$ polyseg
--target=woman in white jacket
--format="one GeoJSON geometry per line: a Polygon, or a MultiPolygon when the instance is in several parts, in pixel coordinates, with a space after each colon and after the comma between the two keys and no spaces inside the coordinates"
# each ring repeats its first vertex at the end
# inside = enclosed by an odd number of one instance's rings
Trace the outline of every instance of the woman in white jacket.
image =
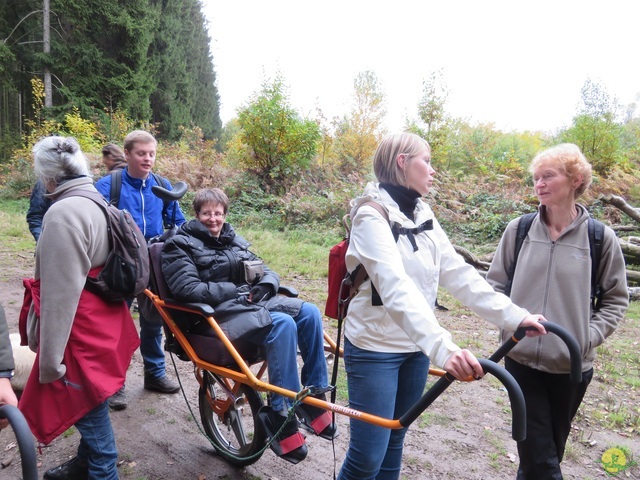
{"type": "MultiPolygon", "coordinates": [[[[420,197],[428,193],[435,175],[428,143],[414,134],[402,133],[385,136],[374,155],[374,171],[379,182],[367,184],[363,195],[352,202],[352,229],[346,261],[349,272],[361,263],[369,276],[351,302],[345,323],[345,359],[350,408],[387,418],[399,418],[419,398],[425,387],[430,360],[458,379],[482,376],[482,368],[472,353],[454,344],[449,333],[438,324],[433,311],[439,284],[475,312],[501,328],[514,331],[519,327],[532,326],[537,330],[526,334],[531,336],[546,333],[539,321],[544,319],[513,304],[508,297],[495,292],[481,276],[457,254],[429,207],[420,197]],[[374,207],[364,204],[374,201],[387,210],[389,221],[374,207]],[[390,224],[403,230],[395,239],[390,224]]],[[[398,479],[400,472],[405,429],[391,430],[352,419],[350,423],[350,445],[338,479],[398,479]]]]}

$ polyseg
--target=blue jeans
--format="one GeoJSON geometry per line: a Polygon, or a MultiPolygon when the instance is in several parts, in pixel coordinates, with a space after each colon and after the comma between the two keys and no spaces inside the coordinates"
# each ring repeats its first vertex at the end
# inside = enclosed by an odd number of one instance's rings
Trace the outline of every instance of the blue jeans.
{"type": "MultiPolygon", "coordinates": [[[[364,350],[356,347],[345,338],[344,345],[344,359],[348,383],[349,407],[364,412],[390,419],[395,419],[407,412],[423,393],[429,368],[429,358],[421,352],[409,353],[385,353],[364,350]]],[[[370,479],[387,480],[399,478],[402,459],[403,444],[407,428],[392,430],[350,418],[350,441],[346,457],[338,477],[339,480],[361,480],[370,479]]]]}
{"type": "Polygon", "coordinates": [[[108,402],[104,402],[76,422],[75,426],[79,431],[81,438],[77,453],[78,459],[87,463],[89,468],[88,479],[113,480],[118,480],[117,463],[117,453],[114,433],[110,422],[108,402]]]}
{"type": "MultiPolygon", "coordinates": [[[[162,344],[162,322],[148,319],[140,312],[139,316],[140,328],[140,351],[143,359],[145,376],[153,378],[160,378],[166,375],[165,366],[165,356],[162,344]]],[[[127,305],[131,307],[133,299],[127,301],[127,305]]]]}
{"type": "MultiPolygon", "coordinates": [[[[297,392],[301,390],[297,366],[297,352],[298,346],[304,363],[301,373],[301,381],[304,386],[326,387],[328,383],[328,378],[325,358],[322,320],[320,312],[315,305],[305,302],[297,316],[293,317],[287,314],[279,312],[270,312],[273,322],[267,332],[260,332],[257,336],[249,337],[249,341],[265,345],[268,368],[269,382],[274,385],[297,392]]],[[[286,410],[292,402],[279,395],[273,395],[271,399],[271,405],[274,410],[286,410]]]]}
{"type": "Polygon", "coordinates": [[[143,359],[145,376],[156,378],[160,378],[166,375],[165,366],[165,354],[162,345],[162,324],[158,322],[150,320],[140,314],[139,318],[140,324],[140,352],[143,359]]]}

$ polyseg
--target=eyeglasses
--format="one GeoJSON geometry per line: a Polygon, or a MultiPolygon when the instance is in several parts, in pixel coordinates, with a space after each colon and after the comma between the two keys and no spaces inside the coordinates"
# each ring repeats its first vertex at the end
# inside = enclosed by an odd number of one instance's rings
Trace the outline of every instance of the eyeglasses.
{"type": "Polygon", "coordinates": [[[208,211],[204,212],[198,212],[198,216],[204,219],[207,219],[214,218],[218,220],[223,219],[226,215],[226,214],[219,212],[215,212],[208,211]]]}

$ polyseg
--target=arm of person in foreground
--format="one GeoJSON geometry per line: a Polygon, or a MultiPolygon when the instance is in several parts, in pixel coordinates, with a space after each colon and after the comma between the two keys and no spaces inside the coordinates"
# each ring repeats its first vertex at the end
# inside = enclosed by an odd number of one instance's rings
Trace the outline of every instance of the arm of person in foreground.
{"type": "MultiPolygon", "coordinates": [[[[7,324],[3,308],[0,305],[0,371],[12,371],[14,368],[14,363],[12,351],[7,324]]],[[[11,385],[10,378],[0,378],[0,405],[11,405],[17,407],[18,401],[11,385]]],[[[2,419],[0,422],[0,430],[8,426],[8,420],[2,419]]]]}

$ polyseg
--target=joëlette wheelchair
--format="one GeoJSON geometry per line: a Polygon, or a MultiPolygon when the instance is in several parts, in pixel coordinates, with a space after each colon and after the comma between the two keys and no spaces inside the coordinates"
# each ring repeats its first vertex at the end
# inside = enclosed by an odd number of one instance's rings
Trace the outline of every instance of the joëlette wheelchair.
{"type": "MultiPolygon", "coordinates": [[[[300,403],[304,403],[389,429],[397,429],[409,426],[456,378],[440,369],[430,368],[429,374],[440,377],[404,415],[397,419],[384,418],[312,397],[307,390],[295,392],[273,385],[264,379],[267,368],[263,349],[247,343],[229,341],[216,320],[214,308],[206,304],[180,303],[172,300],[168,287],[161,272],[161,253],[164,237],[149,246],[151,265],[150,287],[144,293],[162,318],[166,338],[165,349],[181,359],[192,363],[199,388],[199,413],[206,434],[218,454],[232,465],[246,466],[257,462],[267,447],[268,435],[258,418],[258,411],[264,404],[263,393],[276,393],[300,403]],[[201,336],[183,332],[180,323],[195,320],[207,322],[216,336],[201,336]]],[[[507,389],[512,411],[512,438],[517,441],[526,438],[525,401],[519,385],[505,369],[497,364],[526,334],[526,329],[520,329],[488,359],[478,359],[484,371],[493,374],[507,389]]],[[[560,337],[568,347],[571,357],[571,380],[578,383],[581,378],[581,357],[577,342],[564,328],[550,322],[545,322],[545,328],[560,337]]],[[[172,193],[159,187],[152,187],[158,197],[176,201],[185,193],[186,185],[177,185],[172,193]]],[[[333,339],[325,332],[325,351],[337,357],[343,355],[333,339]]],[[[297,291],[281,287],[279,294],[297,296],[297,291]]]]}

